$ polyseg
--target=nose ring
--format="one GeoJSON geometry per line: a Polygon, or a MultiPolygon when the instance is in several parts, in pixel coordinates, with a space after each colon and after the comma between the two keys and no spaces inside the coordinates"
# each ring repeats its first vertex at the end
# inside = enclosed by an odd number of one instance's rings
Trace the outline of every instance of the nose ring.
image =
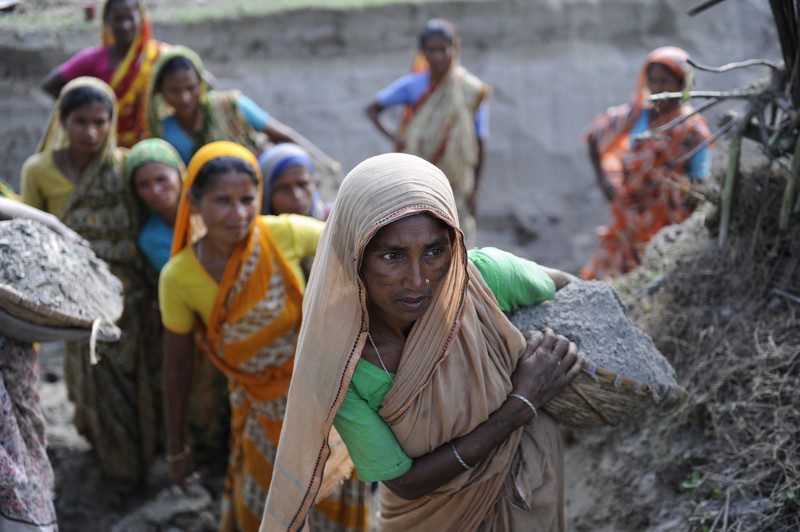
{"type": "Polygon", "coordinates": [[[430,280],[426,278],[425,281],[426,286],[429,286],[430,284],[430,280]]]}

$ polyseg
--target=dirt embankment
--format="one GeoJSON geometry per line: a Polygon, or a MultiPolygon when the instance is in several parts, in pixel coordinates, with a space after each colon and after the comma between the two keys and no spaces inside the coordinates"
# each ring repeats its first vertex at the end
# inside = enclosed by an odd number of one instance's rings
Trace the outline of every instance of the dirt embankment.
{"type": "MultiPolygon", "coordinates": [[[[302,132],[349,168],[367,156],[390,149],[364,117],[363,109],[377,90],[410,68],[417,29],[432,15],[455,19],[464,32],[463,63],[493,86],[491,133],[481,194],[479,242],[507,249],[573,272],[587,259],[595,243],[594,226],[605,221],[607,205],[595,187],[580,138],[582,128],[604,107],[623,101],[631,92],[643,57],[654,47],[672,43],[688,50],[701,63],[716,64],[754,57],[779,57],[767,5],[756,0],[722,3],[711,16],[689,19],[683,12],[685,5],[667,0],[558,0],[547,2],[504,1],[391,6],[377,9],[348,11],[311,10],[243,20],[230,19],[168,26],[156,24],[156,35],[166,42],[187,44],[201,52],[223,87],[238,87],[276,116],[302,132]]],[[[691,504],[695,493],[722,488],[691,475],[694,464],[709,464],[709,455],[702,428],[709,419],[701,407],[697,423],[684,425],[672,453],[659,453],[674,440],[656,439],[654,433],[624,429],[575,433],[567,462],[570,525],[579,530],[681,529],[712,522],[704,519],[723,508],[726,501],[715,499],[694,516],[691,504]]],[[[44,353],[42,396],[48,423],[51,453],[59,481],[58,507],[63,530],[108,530],[117,520],[169,484],[165,463],[157,464],[146,489],[132,497],[120,495],[102,478],[86,442],[73,429],[57,352],[44,353]]],[[[0,32],[0,116],[0,175],[16,184],[22,162],[33,150],[53,104],[36,89],[42,75],[69,55],[97,41],[94,29],[83,27],[79,30],[0,32]]],[[[733,86],[740,74],[711,77],[698,73],[697,84],[705,88],[733,86]]],[[[674,352],[681,339],[668,338],[657,346],[674,352]]],[[[676,364],[679,382],[685,383],[687,368],[676,364]]],[[[726,310],[721,306],[715,312],[726,320],[726,310]]],[[[221,486],[209,486],[215,495],[221,486]]]]}
{"type": "MultiPolygon", "coordinates": [[[[624,101],[633,89],[641,62],[649,50],[669,43],[686,48],[702,63],[714,64],[753,57],[779,56],[767,6],[756,0],[723,3],[711,17],[688,18],[683,3],[666,0],[560,0],[545,2],[500,1],[425,3],[350,10],[304,10],[274,15],[155,26],[156,36],[166,42],[186,44],[201,53],[223,87],[238,87],[269,111],[307,136],[349,168],[369,156],[392,149],[365,118],[363,109],[379,89],[410,69],[418,30],[429,17],[442,16],[457,21],[463,32],[462,63],[492,85],[491,130],[479,208],[479,243],[496,245],[572,271],[586,261],[596,241],[594,227],[606,220],[607,205],[594,183],[581,139],[582,129],[601,109],[624,101]]],[[[52,104],[37,88],[41,75],[79,49],[97,42],[96,30],[84,25],[77,29],[27,32],[0,31],[0,89],[5,97],[0,102],[0,175],[16,184],[23,160],[33,151],[52,104]]],[[[699,74],[696,82],[703,87],[730,87],[741,74],[710,76],[699,74]]]]}

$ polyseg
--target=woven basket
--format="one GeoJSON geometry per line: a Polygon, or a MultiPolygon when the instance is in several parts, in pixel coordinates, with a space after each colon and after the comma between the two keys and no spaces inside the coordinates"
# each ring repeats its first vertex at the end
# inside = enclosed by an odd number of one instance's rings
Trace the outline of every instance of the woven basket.
{"type": "MultiPolygon", "coordinates": [[[[35,324],[18,318],[0,309],[0,334],[22,342],[32,343],[37,342],[71,341],[90,340],[92,328],[58,327],[35,324]]],[[[106,342],[113,342],[119,340],[121,332],[116,326],[104,323],[98,329],[97,339],[106,342]]]]}
{"type": "MultiPolygon", "coordinates": [[[[0,283],[0,332],[19,341],[30,342],[44,342],[49,341],[89,339],[94,323],[92,319],[70,315],[28,299],[15,289],[7,284],[0,283]]],[[[121,335],[120,329],[105,319],[98,327],[98,339],[102,341],[111,342],[117,341],[121,335]]],[[[116,315],[115,320],[120,317],[116,315]]]]}
{"type": "Polygon", "coordinates": [[[582,371],[568,387],[548,403],[543,409],[563,424],[578,428],[591,428],[610,425],[614,426],[627,419],[634,419],[653,409],[670,409],[687,400],[690,395],[679,385],[659,384],[656,389],[587,360],[582,371]]]}
{"type": "Polygon", "coordinates": [[[69,315],[26,298],[23,294],[7,284],[0,283],[0,309],[22,320],[35,324],[54,327],[66,327],[91,328],[93,320],[86,318],[69,315]]]}

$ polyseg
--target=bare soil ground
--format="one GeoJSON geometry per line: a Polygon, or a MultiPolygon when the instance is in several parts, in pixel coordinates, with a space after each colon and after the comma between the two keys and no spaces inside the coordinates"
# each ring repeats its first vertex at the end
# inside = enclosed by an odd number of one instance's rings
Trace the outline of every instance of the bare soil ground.
{"type": "MultiPolygon", "coordinates": [[[[225,88],[237,87],[350,167],[367,156],[387,149],[363,116],[363,107],[377,90],[409,68],[416,28],[426,17],[444,14],[458,21],[472,40],[465,40],[464,63],[493,85],[492,135],[487,162],[487,180],[480,203],[481,244],[498,246],[574,272],[588,257],[596,241],[593,226],[603,221],[608,208],[592,181],[579,133],[597,111],[621,101],[633,86],[641,59],[653,47],[671,43],[690,49],[701,62],[715,64],[752,57],[775,57],[775,38],[762,1],[724,2],[715,16],[689,20],[678,3],[661,0],[615,0],[603,3],[576,1],[475,3],[468,9],[454,2],[447,8],[403,8],[325,18],[312,11],[288,22],[247,18],[254,7],[348,6],[387,3],[394,0],[291,1],[153,0],[147,2],[156,22],[218,16],[202,7],[229,8],[227,23],[161,25],[165,41],[186,43],[202,53],[225,88]],[[292,47],[274,41],[293,37],[292,47]]],[[[724,515],[748,529],[774,509],[797,515],[796,474],[787,469],[755,491],[725,468],[738,459],[730,454],[714,454],[724,444],[732,451],[746,450],[756,466],[774,472],[752,448],[753,439],[799,441],[784,427],[767,433],[737,433],[729,441],[718,425],[748,406],[749,396],[720,418],[719,403],[709,404],[702,379],[693,382],[701,398],[689,423],[658,419],[646,421],[661,428],[654,432],[632,426],[568,434],[567,461],[568,511],[573,530],[677,530],[722,527],[724,515]],[[753,495],[749,504],[735,499],[744,490],[753,495]]],[[[42,74],[79,49],[96,42],[96,23],[82,23],[82,1],[24,0],[18,14],[0,15],[0,38],[6,51],[17,45],[14,66],[0,60],[0,73],[9,68],[17,74],[1,79],[0,174],[15,185],[22,162],[34,149],[52,102],[35,88],[42,74]],[[15,41],[24,31],[51,28],[34,39],[15,41]]],[[[51,458],[56,469],[58,510],[62,530],[106,530],[159,494],[170,482],[164,460],[156,463],[146,487],[134,494],[120,494],[102,477],[89,445],[71,425],[72,408],[66,397],[60,349],[45,345],[42,352],[42,400],[47,420],[51,458]]],[[[658,347],[676,354],[689,343],[707,349],[728,348],[719,326],[737,330],[747,317],[736,323],[728,303],[718,301],[710,314],[714,320],[702,337],[658,333],[658,322],[705,318],[679,313],[684,307],[673,303],[664,321],[656,313],[650,322],[658,347]]],[[[715,365],[695,366],[678,357],[678,382],[696,379],[698,366],[713,375],[715,365]]],[[[757,364],[777,364],[775,360],[755,358],[745,366],[719,365],[732,374],[757,371],[757,364]]],[[[751,354],[770,344],[763,331],[738,345],[751,354]]],[[[643,281],[659,293],[673,293],[674,281],[657,281],[663,271],[643,281]]],[[[204,477],[209,493],[220,494],[222,471],[210,471],[204,477]]],[[[644,320],[656,299],[647,297],[637,307],[644,320]]],[[[783,446],[774,461],[795,466],[783,446]]],[[[665,259],[664,271],[675,271],[675,259],[665,259]]],[[[683,268],[697,256],[672,249],[685,255],[683,268]]],[[[741,277],[737,286],[748,286],[749,278],[741,277]]],[[[698,84],[708,87],[701,75],[698,84]]]]}
{"type": "MultiPolygon", "coordinates": [[[[311,8],[328,9],[346,9],[370,7],[403,2],[405,0],[271,0],[267,2],[255,0],[148,0],[144,3],[155,21],[194,21],[219,17],[240,17],[311,8]]],[[[97,19],[103,4],[102,0],[23,0],[12,10],[7,11],[5,15],[0,14],[0,28],[7,27],[27,28],[61,26],[80,26],[88,23],[85,17],[85,6],[94,6],[97,19]]],[[[416,0],[416,4],[432,0],[416,0]]],[[[470,0],[474,1],[492,1],[490,0],[470,0]]],[[[439,2],[449,0],[435,0],[439,2]]]]}

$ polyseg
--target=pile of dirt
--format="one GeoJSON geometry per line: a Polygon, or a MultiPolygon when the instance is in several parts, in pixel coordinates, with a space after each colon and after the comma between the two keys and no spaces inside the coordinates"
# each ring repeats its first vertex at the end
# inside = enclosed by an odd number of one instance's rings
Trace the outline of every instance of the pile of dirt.
{"type": "Polygon", "coordinates": [[[97,258],[89,246],[68,241],[42,224],[31,220],[17,219],[0,222],[0,254],[4,258],[0,263],[0,283],[13,289],[28,301],[41,305],[65,315],[91,321],[101,318],[113,323],[121,316],[123,310],[122,283],[110,272],[106,263],[97,258]]]}
{"type": "Polygon", "coordinates": [[[594,364],[605,367],[622,375],[655,388],[665,384],[676,386],[675,371],[658,350],[649,336],[636,327],[627,314],[623,304],[616,292],[608,284],[598,281],[581,281],[571,283],[556,293],[556,300],[521,309],[512,315],[510,319],[519,330],[536,330],[547,327],[567,337],[578,345],[580,351],[594,364]]]}
{"type": "Polygon", "coordinates": [[[638,322],[676,369],[680,381],[695,398],[677,416],[651,419],[645,429],[629,427],[594,434],[579,441],[570,453],[584,457],[577,474],[595,504],[569,514],[577,531],[601,528],[666,530],[673,528],[759,530],[800,530],[800,271],[800,222],[796,217],[789,232],[778,232],[777,220],[786,172],[776,165],[752,167],[743,172],[736,198],[729,242],[723,250],[718,247],[715,234],[719,216],[712,209],[658,235],[640,269],[615,283],[638,322]]]}
{"type": "Polygon", "coordinates": [[[114,525],[110,532],[147,532],[153,530],[168,530],[172,529],[201,532],[212,532],[217,529],[217,520],[212,511],[213,502],[211,494],[207,491],[199,481],[199,477],[195,474],[193,478],[187,479],[187,486],[185,491],[176,485],[169,486],[160,492],[157,496],[126,516],[114,525]]]}

